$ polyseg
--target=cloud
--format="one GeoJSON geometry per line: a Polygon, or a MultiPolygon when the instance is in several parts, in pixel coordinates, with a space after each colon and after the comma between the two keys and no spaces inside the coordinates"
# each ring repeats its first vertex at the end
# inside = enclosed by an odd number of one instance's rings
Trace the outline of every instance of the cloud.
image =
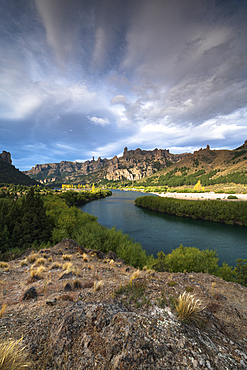
{"type": "Polygon", "coordinates": [[[128,101],[128,100],[125,96],[121,95],[117,95],[111,99],[111,103],[112,105],[117,104],[121,104],[123,105],[127,103],[128,101]]]}
{"type": "Polygon", "coordinates": [[[247,2],[226,0],[212,2],[193,0],[154,1],[146,0],[84,0],[35,0],[31,2],[17,2],[13,0],[1,0],[0,5],[0,144],[4,149],[14,153],[14,158],[21,163],[21,156],[25,167],[34,162],[85,159],[95,156],[110,157],[122,152],[123,147],[150,149],[157,147],[171,148],[175,151],[192,151],[205,145],[233,148],[239,146],[245,140],[247,116],[247,46],[246,42],[247,26],[247,2]]]}
{"type": "Polygon", "coordinates": [[[76,39],[78,35],[78,13],[77,11],[79,2],[76,0],[70,2],[66,0],[35,0],[36,7],[43,21],[44,26],[46,31],[47,40],[48,44],[52,47],[57,58],[60,64],[64,67],[64,64],[68,59],[74,47],[76,39]]]}
{"type": "Polygon", "coordinates": [[[108,118],[104,118],[103,120],[103,118],[93,117],[88,116],[88,118],[93,124],[103,126],[103,127],[110,124],[109,120],[108,118]]]}

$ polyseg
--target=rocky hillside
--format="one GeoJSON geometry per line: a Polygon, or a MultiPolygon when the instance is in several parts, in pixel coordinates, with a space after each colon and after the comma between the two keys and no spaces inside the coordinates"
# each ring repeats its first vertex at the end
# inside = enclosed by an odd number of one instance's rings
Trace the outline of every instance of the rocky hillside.
{"type": "MultiPolygon", "coordinates": [[[[189,185],[193,185],[200,179],[203,185],[207,186],[216,183],[228,183],[232,182],[236,183],[247,184],[247,139],[244,144],[234,150],[211,150],[209,146],[205,148],[188,155],[177,163],[172,165],[145,179],[144,179],[147,183],[155,185],[180,186],[189,185]]],[[[139,182],[144,182],[141,179],[139,182]]]]}
{"type": "Polygon", "coordinates": [[[2,307],[7,304],[6,308],[0,311],[0,338],[11,338],[18,341],[23,335],[22,345],[26,345],[25,353],[34,365],[28,369],[57,369],[61,370],[88,369],[129,369],[216,369],[220,370],[231,369],[245,370],[247,366],[247,288],[207,274],[199,273],[159,273],[152,271],[140,271],[126,264],[110,251],[107,256],[99,251],[87,250],[70,239],[65,239],[53,247],[36,253],[29,250],[20,258],[0,266],[1,284],[0,294],[2,307]],[[175,309],[176,299],[185,292],[195,297],[201,304],[203,309],[196,320],[182,320],[175,309]]]}
{"type": "Polygon", "coordinates": [[[0,183],[13,184],[18,185],[36,185],[37,183],[36,181],[23,173],[17,169],[12,164],[11,155],[9,152],[3,151],[0,155],[0,183]]]}
{"type": "Polygon", "coordinates": [[[116,156],[109,160],[100,158],[100,157],[96,160],[87,161],[83,163],[63,161],[59,163],[54,163],[37,165],[30,170],[23,172],[32,178],[45,184],[52,183],[67,183],[71,182],[84,184],[88,182],[97,182],[104,179],[111,180],[120,180],[124,179],[132,181],[144,178],[173,163],[176,163],[186,157],[188,153],[176,155],[169,153],[169,150],[156,149],[152,151],[147,151],[139,149],[133,150],[128,150],[126,146],[124,150],[123,156],[119,158],[116,156]]]}

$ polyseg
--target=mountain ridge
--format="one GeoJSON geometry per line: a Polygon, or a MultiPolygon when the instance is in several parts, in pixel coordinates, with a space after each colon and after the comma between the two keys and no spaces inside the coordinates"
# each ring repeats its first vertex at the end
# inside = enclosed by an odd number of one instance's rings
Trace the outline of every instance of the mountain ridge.
{"type": "MultiPolygon", "coordinates": [[[[62,161],[58,163],[38,164],[28,171],[24,171],[25,174],[38,181],[44,184],[72,183],[76,184],[80,183],[83,184],[95,182],[124,181],[137,182],[149,181],[157,183],[154,179],[173,171],[173,176],[177,177],[183,175],[190,176],[194,175],[197,176],[196,171],[200,171],[204,174],[210,174],[211,177],[215,178],[237,172],[247,170],[247,139],[242,146],[232,150],[222,150],[210,149],[209,145],[205,148],[191,153],[171,154],[168,149],[155,149],[151,151],[139,149],[129,150],[125,146],[123,156],[119,157],[115,156],[109,159],[99,157],[97,160],[88,160],[82,163],[78,162],[62,161]]],[[[195,182],[192,181],[191,185],[195,182]]]]}

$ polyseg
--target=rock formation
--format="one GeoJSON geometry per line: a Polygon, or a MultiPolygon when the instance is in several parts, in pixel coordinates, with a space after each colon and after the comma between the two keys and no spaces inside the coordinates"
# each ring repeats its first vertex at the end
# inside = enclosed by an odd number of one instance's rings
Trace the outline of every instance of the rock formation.
{"type": "Polygon", "coordinates": [[[0,160],[6,162],[11,165],[12,164],[11,155],[9,152],[5,151],[3,151],[0,155],[0,160]]]}
{"type": "Polygon", "coordinates": [[[29,171],[24,172],[29,176],[45,184],[50,183],[72,181],[76,183],[87,183],[86,177],[91,174],[95,174],[97,181],[104,179],[111,180],[128,180],[132,181],[141,179],[158,171],[158,169],[166,168],[169,163],[176,163],[190,154],[186,153],[177,155],[169,154],[169,150],[164,149],[155,149],[152,151],[141,150],[139,147],[135,150],[129,150],[125,146],[122,158],[115,156],[111,159],[103,159],[99,156],[98,160],[86,161],[84,163],[63,161],[59,163],[53,163],[40,165],[39,163],[29,171]]]}

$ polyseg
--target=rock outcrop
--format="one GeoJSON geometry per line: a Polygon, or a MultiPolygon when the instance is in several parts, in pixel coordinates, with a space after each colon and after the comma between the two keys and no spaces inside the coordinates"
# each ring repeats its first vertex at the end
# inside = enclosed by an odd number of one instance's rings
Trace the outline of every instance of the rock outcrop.
{"type": "Polygon", "coordinates": [[[1,154],[0,152],[0,160],[6,162],[11,165],[12,164],[11,155],[9,152],[5,151],[4,150],[1,154]]]}

